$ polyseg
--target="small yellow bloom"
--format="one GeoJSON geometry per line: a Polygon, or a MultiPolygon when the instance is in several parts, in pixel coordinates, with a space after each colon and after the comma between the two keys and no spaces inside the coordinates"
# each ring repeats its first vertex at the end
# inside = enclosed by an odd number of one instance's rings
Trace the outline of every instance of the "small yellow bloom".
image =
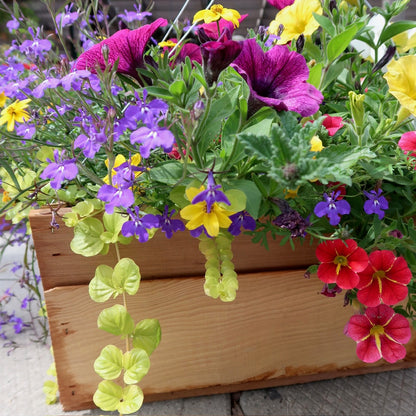
{"type": "Polygon", "coordinates": [[[274,35],[279,35],[281,24],[283,27],[283,31],[280,35],[280,39],[275,43],[280,44],[285,44],[290,41],[295,40],[302,34],[305,36],[310,36],[318,29],[319,24],[313,16],[313,12],[322,16],[322,12],[321,2],[318,0],[296,0],[293,4],[284,8],[278,12],[274,20],[270,23],[269,32],[274,35]]]}
{"type": "Polygon", "coordinates": [[[413,29],[400,33],[392,38],[397,48],[397,51],[401,54],[405,53],[406,52],[410,49],[412,48],[416,48],[416,29],[413,29]]]}
{"type": "Polygon", "coordinates": [[[239,20],[241,16],[239,12],[233,9],[224,8],[221,4],[214,4],[209,10],[207,9],[198,11],[194,16],[193,23],[203,20],[205,23],[209,23],[214,22],[222,18],[225,20],[232,22],[235,28],[239,27],[239,20]]]}
{"type": "Polygon", "coordinates": [[[5,203],[9,202],[11,199],[11,198],[8,192],[7,191],[3,191],[2,196],[2,202],[5,203]]]}
{"type": "MultiPolygon", "coordinates": [[[[212,237],[216,237],[219,233],[220,228],[228,228],[231,224],[229,217],[235,213],[226,209],[221,207],[218,203],[214,202],[211,207],[211,212],[207,213],[207,207],[206,200],[195,204],[190,204],[183,208],[180,212],[181,217],[187,220],[186,228],[193,230],[201,226],[204,226],[208,234],[212,237]]],[[[189,201],[192,201],[196,195],[203,191],[206,187],[202,186],[199,188],[191,187],[186,190],[186,195],[189,201]]]]}
{"type": "Polygon", "coordinates": [[[284,189],[285,197],[285,199],[292,199],[296,198],[298,194],[299,186],[295,189],[284,189]]]}
{"type": "Polygon", "coordinates": [[[0,121],[0,126],[7,123],[7,131],[13,131],[15,126],[15,122],[22,123],[28,120],[29,116],[28,112],[25,110],[28,106],[30,99],[23,100],[17,100],[1,111],[0,116],[1,114],[0,121]]]}
{"type": "Polygon", "coordinates": [[[8,97],[3,93],[5,92],[1,92],[0,95],[0,107],[4,107],[5,104],[8,97]]]}
{"type": "Polygon", "coordinates": [[[311,148],[309,149],[313,152],[320,152],[324,147],[321,140],[320,140],[318,136],[317,137],[316,135],[312,137],[310,141],[311,148]]]}
{"type": "MultiPolygon", "coordinates": [[[[121,165],[126,162],[126,158],[122,155],[118,154],[115,159],[114,165],[111,174],[111,179],[116,173],[115,168],[121,165]]],[[[140,164],[141,160],[141,155],[139,154],[135,154],[131,156],[131,163],[133,166],[137,166],[140,164]]],[[[103,180],[106,184],[110,183],[109,179],[109,175],[108,175],[103,178],[103,180]]],[[[139,176],[142,173],[139,171],[140,172],[135,172],[135,177],[139,176]]],[[[109,162],[108,158],[105,162],[107,169],[109,164],[109,163],[109,162]]]]}
{"type": "Polygon", "coordinates": [[[416,55],[408,55],[398,58],[400,59],[391,61],[387,66],[387,71],[383,76],[387,81],[389,87],[389,91],[400,103],[404,108],[410,111],[415,117],[416,115],[416,55]]]}
{"type": "Polygon", "coordinates": [[[177,43],[170,40],[166,41],[160,42],[159,41],[158,46],[162,48],[166,47],[169,48],[173,48],[177,43]]]}

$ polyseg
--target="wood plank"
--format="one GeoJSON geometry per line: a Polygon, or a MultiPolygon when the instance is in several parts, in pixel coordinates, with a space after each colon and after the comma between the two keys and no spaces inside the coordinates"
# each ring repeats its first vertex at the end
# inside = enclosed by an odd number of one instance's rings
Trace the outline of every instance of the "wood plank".
{"type": "MultiPolygon", "coordinates": [[[[29,217],[44,289],[46,290],[59,286],[87,284],[93,278],[97,265],[106,264],[112,267],[117,263],[114,247],[111,248],[109,254],[105,256],[84,257],[73,253],[70,248],[70,242],[73,237],[73,229],[65,226],[60,218],[57,218],[60,228],[52,232],[50,227],[51,215],[49,209],[32,210],[29,217]]],[[[127,246],[120,245],[120,252],[122,257],[129,257],[135,260],[140,267],[143,279],[151,278],[204,275],[205,259],[198,249],[198,240],[191,237],[188,231],[176,233],[169,241],[160,230],[151,240],[145,243],[133,242],[127,246]]],[[[258,244],[251,243],[251,238],[246,235],[239,235],[233,242],[234,261],[237,272],[242,273],[263,270],[276,270],[306,267],[317,262],[315,254],[316,244],[310,245],[308,241],[295,241],[295,251],[288,244],[281,246],[281,239],[269,240],[269,251],[258,244]]],[[[58,211],[62,215],[70,209],[66,208],[58,211]]]]}
{"type": "MultiPolygon", "coordinates": [[[[372,365],[363,364],[355,355],[355,342],[343,335],[343,328],[354,310],[343,306],[343,297],[327,298],[319,294],[322,284],[317,278],[305,279],[301,270],[246,274],[239,277],[240,286],[236,301],[227,304],[204,296],[202,278],[155,279],[142,281],[138,296],[128,297],[128,308],[135,321],[147,318],[159,318],[162,329],[162,342],[151,358],[151,371],[140,383],[147,401],[274,386],[349,375],[415,366],[416,352],[416,336],[407,346],[408,354],[405,361],[390,365],[382,361],[372,365]]],[[[60,389],[60,399],[65,410],[78,410],[92,406],[92,396],[100,379],[93,371],[92,364],[102,348],[110,343],[124,347],[118,338],[96,329],[96,319],[101,310],[112,305],[114,301],[99,305],[89,299],[87,286],[53,288],[45,293],[60,389]]]]}

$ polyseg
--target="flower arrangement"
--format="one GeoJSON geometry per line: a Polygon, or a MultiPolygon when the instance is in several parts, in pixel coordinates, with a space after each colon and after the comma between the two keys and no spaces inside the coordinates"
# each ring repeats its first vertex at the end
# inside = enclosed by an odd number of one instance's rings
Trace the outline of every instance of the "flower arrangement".
{"type": "MultiPolygon", "coordinates": [[[[71,249],[84,257],[107,253],[110,244],[127,244],[134,238],[145,244],[156,232],[163,232],[169,240],[175,232],[190,232],[206,259],[205,294],[229,302],[238,296],[238,277],[232,261],[232,240],[243,232],[252,235],[253,243],[267,245],[267,240],[280,235],[288,243],[307,237],[319,241],[316,263],[305,272],[322,280],[322,295],[333,297],[342,294],[353,307],[351,320],[346,323],[345,334],[357,342],[357,356],[369,364],[383,358],[390,363],[404,358],[415,317],[416,234],[415,229],[416,83],[415,22],[396,20],[410,0],[399,0],[382,8],[371,8],[364,0],[267,0],[278,10],[270,26],[250,30],[242,41],[232,35],[246,16],[217,3],[195,14],[192,23],[159,19],[147,23],[150,13],[136,6],[136,11],[117,15],[120,30],[115,30],[104,9],[95,2],[86,6],[81,0],[69,3],[57,15],[49,0],[43,0],[54,17],[55,33],[47,34],[23,17],[16,2],[7,26],[14,37],[0,67],[1,140],[0,176],[3,188],[1,213],[15,224],[25,220],[33,207],[50,206],[53,230],[62,205],[74,207],[64,218],[66,226],[75,228],[71,249]],[[68,42],[69,33],[79,34],[68,42]]],[[[149,356],[160,340],[160,328],[156,320],[144,320],[135,325],[126,308],[126,294],[133,295],[139,290],[140,268],[130,259],[119,259],[115,267],[99,266],[90,284],[90,297],[99,303],[121,294],[124,304],[104,309],[97,322],[101,328],[126,339],[126,352],[110,345],[104,348],[93,368],[103,377],[93,401],[104,410],[137,411],[143,398],[137,384],[149,369],[149,356]],[[112,381],[124,371],[125,389],[112,381]]]]}

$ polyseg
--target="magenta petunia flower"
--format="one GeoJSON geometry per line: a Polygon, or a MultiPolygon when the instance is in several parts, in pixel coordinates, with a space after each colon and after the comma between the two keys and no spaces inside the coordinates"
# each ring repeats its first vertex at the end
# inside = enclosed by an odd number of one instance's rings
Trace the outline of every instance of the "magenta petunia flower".
{"type": "Polygon", "coordinates": [[[139,80],[136,68],[144,68],[144,59],[143,54],[147,43],[152,35],[159,27],[167,25],[167,19],[160,18],[150,24],[146,25],[134,30],[125,29],[117,32],[109,38],[102,41],[80,55],[75,64],[75,69],[80,70],[87,69],[92,72],[96,72],[97,65],[102,70],[106,68],[106,63],[102,51],[104,45],[108,47],[108,64],[112,66],[118,61],[117,72],[129,75],[139,80]]]}
{"type": "Polygon", "coordinates": [[[358,290],[357,297],[359,301],[365,305],[374,307],[382,303],[389,305],[393,305],[405,299],[408,294],[408,290],[407,285],[412,278],[412,274],[404,258],[395,256],[393,252],[389,250],[375,250],[369,256],[369,264],[363,271],[359,273],[360,281],[356,287],[358,290]]]}
{"type": "Polygon", "coordinates": [[[411,332],[409,322],[404,316],[395,313],[393,309],[386,305],[382,304],[376,307],[368,307],[363,315],[355,315],[351,317],[345,328],[345,334],[357,342],[357,355],[359,359],[367,363],[372,363],[384,358],[387,362],[392,363],[404,358],[406,354],[406,348],[401,344],[405,344],[411,339],[411,332]]]}
{"type": "Polygon", "coordinates": [[[276,8],[281,9],[282,9],[293,4],[295,0],[267,0],[269,4],[276,8]]]}
{"type": "MultiPolygon", "coordinates": [[[[234,24],[230,21],[221,18],[217,21],[209,23],[205,23],[200,25],[198,25],[197,29],[198,33],[201,32],[212,40],[217,40],[227,27],[231,34],[234,32],[234,24]]],[[[248,14],[244,14],[238,19],[239,23],[240,23],[247,18],[248,14]]]]}
{"type": "Polygon", "coordinates": [[[289,50],[286,46],[277,45],[265,53],[255,39],[249,39],[243,42],[243,48],[241,52],[231,65],[246,81],[250,87],[249,113],[252,114],[263,106],[270,106],[279,111],[292,111],[297,112],[304,117],[312,115],[317,112],[323,99],[321,92],[306,82],[309,76],[309,71],[304,57],[296,52],[289,50]]]}

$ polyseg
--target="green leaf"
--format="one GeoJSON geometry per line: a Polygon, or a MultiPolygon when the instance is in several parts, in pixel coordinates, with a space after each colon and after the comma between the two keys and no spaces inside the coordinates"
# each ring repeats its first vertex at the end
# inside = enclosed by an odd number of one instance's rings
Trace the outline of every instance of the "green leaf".
{"type": "Polygon", "coordinates": [[[322,63],[319,63],[310,68],[308,83],[309,83],[317,88],[319,88],[322,75],[323,65],[322,63]]]}
{"type": "Polygon", "coordinates": [[[162,99],[171,100],[174,98],[172,94],[167,90],[163,88],[154,86],[147,86],[146,89],[147,93],[151,95],[162,99]]]}
{"type": "Polygon", "coordinates": [[[362,24],[353,24],[341,33],[333,37],[329,42],[327,48],[327,53],[328,61],[331,62],[335,60],[348,46],[362,24]]]}
{"type": "Polygon", "coordinates": [[[89,286],[89,294],[92,300],[96,302],[105,302],[113,296],[116,297],[118,294],[113,282],[113,270],[110,266],[104,265],[99,265],[96,269],[94,278],[90,281],[89,286]]]}
{"type": "Polygon", "coordinates": [[[150,361],[149,357],[147,353],[144,349],[138,348],[133,348],[133,349],[125,353],[123,357],[123,367],[125,371],[124,376],[124,382],[127,384],[135,384],[139,382],[148,372],[150,368],[150,361]]]}
{"type": "Polygon", "coordinates": [[[119,410],[119,406],[122,399],[123,401],[123,391],[122,387],[111,381],[106,380],[99,383],[97,390],[94,394],[93,399],[95,405],[104,411],[114,411],[119,410]]]}
{"type": "Polygon", "coordinates": [[[139,268],[133,260],[129,258],[122,258],[116,265],[114,269],[113,276],[113,283],[114,287],[121,290],[126,292],[130,295],[136,294],[139,288],[141,276],[139,268]]]}
{"type": "Polygon", "coordinates": [[[258,135],[269,135],[271,127],[276,118],[276,111],[269,107],[263,107],[253,115],[244,126],[242,132],[247,133],[258,135]]]}
{"type": "Polygon", "coordinates": [[[325,90],[325,89],[335,81],[341,73],[345,67],[345,63],[343,62],[337,62],[336,64],[332,64],[330,65],[328,70],[325,74],[324,79],[321,86],[321,91],[325,90]]]}
{"type": "Polygon", "coordinates": [[[103,250],[105,245],[100,237],[104,230],[103,224],[97,218],[86,218],[74,227],[74,237],[70,244],[71,249],[74,253],[89,257],[97,255],[103,250]]]}
{"type": "Polygon", "coordinates": [[[180,96],[184,93],[186,92],[186,86],[184,81],[182,80],[175,80],[169,87],[169,91],[172,95],[176,96],[180,96]]]}
{"type": "Polygon", "coordinates": [[[57,402],[58,384],[54,381],[50,380],[48,380],[43,383],[43,388],[42,388],[45,395],[45,398],[46,404],[51,405],[56,403],[57,402]]]}
{"type": "Polygon", "coordinates": [[[229,200],[231,204],[232,205],[226,205],[227,209],[227,210],[231,211],[238,212],[245,210],[246,206],[246,201],[247,199],[245,193],[240,190],[236,189],[230,189],[226,191],[225,190],[225,194],[229,200]]]}
{"type": "Polygon", "coordinates": [[[94,369],[97,374],[102,378],[106,380],[111,380],[115,379],[119,377],[123,368],[123,354],[121,350],[117,347],[113,345],[108,345],[103,348],[99,356],[94,363],[94,369]]]}
{"type": "Polygon", "coordinates": [[[124,306],[116,304],[109,308],[104,309],[99,315],[97,322],[98,328],[115,335],[125,337],[133,333],[134,329],[134,322],[130,315],[124,306]]]}
{"type": "Polygon", "coordinates": [[[233,180],[235,181],[230,181],[228,185],[232,188],[236,188],[243,192],[246,196],[246,206],[245,210],[254,218],[258,218],[258,217],[262,195],[260,191],[254,182],[247,180],[233,180]]]}
{"type": "Polygon", "coordinates": [[[136,385],[128,385],[123,391],[123,400],[118,407],[118,411],[122,414],[130,414],[136,412],[141,408],[143,401],[144,396],[142,390],[136,385]]]}
{"type": "Polygon", "coordinates": [[[152,181],[157,181],[171,186],[176,184],[183,175],[183,164],[177,161],[170,161],[151,169],[149,173],[150,177],[152,181]]]}
{"type": "Polygon", "coordinates": [[[144,349],[149,356],[154,351],[159,344],[161,339],[161,330],[159,322],[157,319],[144,319],[137,324],[133,335],[133,347],[138,348],[144,349]]]}
{"type": "Polygon", "coordinates": [[[314,18],[319,24],[332,38],[334,37],[336,33],[336,29],[332,21],[327,17],[318,14],[313,12],[313,16],[314,18]]]}
{"type": "MultiPolygon", "coordinates": [[[[123,216],[118,213],[109,214],[104,212],[103,218],[103,222],[107,233],[111,233],[112,237],[110,239],[112,244],[113,243],[117,242],[121,229],[123,225],[127,220],[127,216],[123,216]]],[[[106,239],[109,239],[109,234],[106,234],[106,239]]]]}
{"type": "Polygon", "coordinates": [[[386,27],[381,34],[377,45],[381,45],[393,37],[405,31],[416,27],[416,22],[414,21],[406,21],[405,20],[401,21],[395,22],[386,27]]]}

